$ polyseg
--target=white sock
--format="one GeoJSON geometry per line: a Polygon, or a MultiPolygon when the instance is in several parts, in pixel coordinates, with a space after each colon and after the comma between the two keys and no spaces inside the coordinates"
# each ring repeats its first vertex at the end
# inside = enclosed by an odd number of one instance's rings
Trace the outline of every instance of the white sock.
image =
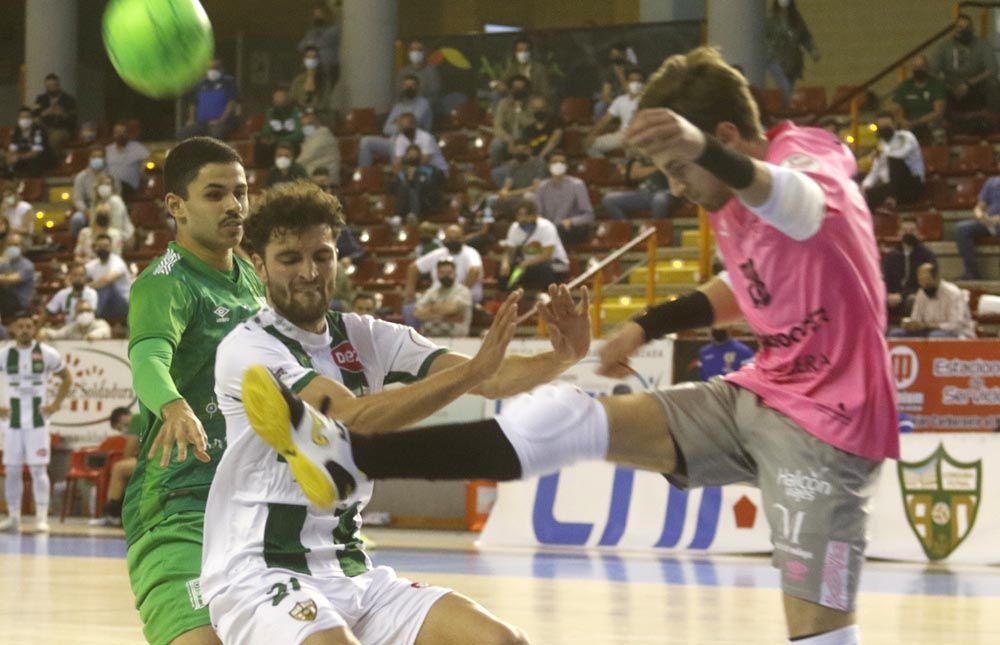
{"type": "Polygon", "coordinates": [[[22,464],[15,465],[6,465],[5,490],[5,497],[8,509],[8,513],[11,517],[19,519],[21,512],[21,504],[23,492],[22,464]]]}
{"type": "Polygon", "coordinates": [[[544,385],[512,399],[502,409],[496,420],[517,454],[521,465],[523,478],[538,476],[554,472],[565,466],[584,460],[605,459],[609,445],[609,430],[606,412],[600,403],[575,386],[563,383],[544,385]]]}
{"type": "Polygon", "coordinates": [[[29,466],[32,479],[32,488],[36,509],[36,516],[39,518],[47,517],[50,494],[50,479],[45,465],[29,466]]]}
{"type": "Polygon", "coordinates": [[[855,624],[843,628],[802,639],[789,641],[790,645],[859,645],[861,642],[858,626],[855,624]]]}

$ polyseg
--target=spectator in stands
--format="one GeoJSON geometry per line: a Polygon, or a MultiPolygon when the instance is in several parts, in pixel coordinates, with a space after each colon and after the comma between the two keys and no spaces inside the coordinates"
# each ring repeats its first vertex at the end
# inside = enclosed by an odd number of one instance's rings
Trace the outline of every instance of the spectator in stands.
{"type": "Polygon", "coordinates": [[[911,316],[903,319],[901,328],[894,328],[889,331],[889,337],[915,337],[975,339],[975,324],[970,314],[968,292],[954,284],[940,278],[937,265],[930,263],[925,263],[918,268],[918,281],[920,288],[916,295],[911,316]]]}
{"type": "Polygon", "coordinates": [[[443,248],[443,243],[440,238],[438,225],[425,220],[418,225],[418,241],[413,253],[413,258],[419,258],[435,250],[443,248]]]}
{"type": "Polygon", "coordinates": [[[512,159],[504,164],[492,169],[491,173],[494,184],[500,186],[499,199],[504,200],[514,198],[519,198],[527,192],[536,190],[539,184],[547,175],[546,161],[542,157],[532,156],[531,145],[527,139],[523,138],[514,143],[511,149],[512,159]]]}
{"type": "Polygon", "coordinates": [[[108,322],[95,316],[95,305],[87,301],[81,301],[77,304],[75,316],[68,317],[65,324],[58,328],[44,328],[39,331],[39,340],[99,340],[112,338],[111,328],[108,322]]]}
{"type": "Polygon", "coordinates": [[[273,164],[276,147],[279,143],[291,144],[293,151],[293,158],[304,138],[302,127],[302,114],[298,106],[292,103],[287,89],[279,86],[272,95],[272,105],[265,117],[265,122],[261,131],[257,136],[254,147],[254,156],[255,164],[259,167],[266,167],[273,164]]]}
{"type": "Polygon", "coordinates": [[[483,254],[489,252],[493,247],[496,241],[492,235],[491,224],[495,221],[493,203],[493,197],[488,192],[488,183],[479,177],[474,175],[466,176],[466,185],[465,198],[458,200],[459,212],[459,223],[463,225],[465,243],[483,254]]]}
{"type": "Polygon", "coordinates": [[[974,34],[972,19],[967,15],[962,13],[956,21],[953,37],[944,41],[934,55],[933,64],[934,70],[948,88],[948,118],[959,113],[978,112],[987,109],[994,113],[1000,110],[1000,85],[997,80],[997,66],[991,45],[974,34]]]}
{"type": "Polygon", "coordinates": [[[329,170],[324,166],[319,166],[310,171],[310,178],[312,182],[325,192],[329,194],[333,194],[333,179],[330,175],[329,170]]]}
{"type": "Polygon", "coordinates": [[[876,122],[878,129],[877,133],[879,141],[873,153],[871,168],[861,184],[870,209],[874,210],[884,205],[892,208],[899,204],[908,204],[916,202],[923,198],[925,191],[925,169],[920,145],[913,133],[902,129],[897,129],[894,116],[889,112],[883,112],[878,115],[876,122]]]}
{"type": "Polygon", "coordinates": [[[47,136],[44,129],[34,121],[31,108],[23,107],[18,112],[17,124],[10,136],[6,157],[6,164],[11,174],[20,177],[38,177],[51,167],[53,160],[47,136]]]}
{"type": "Polygon", "coordinates": [[[544,159],[561,144],[564,133],[564,126],[561,119],[557,113],[549,110],[547,99],[541,96],[534,96],[529,101],[529,107],[532,117],[532,122],[525,127],[522,132],[522,138],[528,141],[532,155],[544,159]]]}
{"type": "Polygon", "coordinates": [[[127,314],[132,275],[128,266],[120,255],[112,253],[112,240],[107,234],[95,237],[94,250],[96,258],[87,262],[85,266],[90,285],[98,294],[97,317],[110,320],[124,320],[127,314]]]}
{"type": "Polygon", "coordinates": [[[38,95],[35,100],[34,107],[34,113],[45,130],[51,147],[58,156],[75,134],[77,126],[77,103],[74,97],[62,90],[59,76],[51,72],[45,78],[45,92],[38,95]]]}
{"type": "Polygon", "coordinates": [[[422,129],[418,128],[415,116],[411,114],[403,114],[399,120],[400,130],[393,142],[392,158],[394,166],[398,168],[410,147],[416,145],[421,151],[421,165],[428,165],[437,169],[443,175],[448,176],[448,166],[436,139],[432,134],[422,129]]]}
{"type": "Polygon", "coordinates": [[[528,78],[522,75],[514,75],[507,80],[510,91],[508,96],[499,101],[494,112],[493,132],[494,136],[489,149],[489,158],[492,166],[496,167],[502,162],[515,142],[524,137],[524,131],[533,123],[534,117],[530,107],[530,101],[533,84],[528,78]]]}
{"type": "Polygon", "coordinates": [[[276,145],[274,156],[274,166],[268,170],[267,186],[271,187],[279,184],[301,180],[308,180],[310,176],[306,169],[301,165],[294,161],[294,148],[291,143],[281,142],[276,145]]]}
{"type": "Polygon", "coordinates": [[[793,94],[795,82],[802,77],[804,65],[803,51],[808,52],[816,63],[820,58],[820,54],[807,25],[798,11],[795,0],[772,0],[771,9],[767,17],[766,30],[767,70],[782,93],[786,107],[790,102],[793,94]]]}
{"type": "MultiPolygon", "coordinates": [[[[439,71],[436,66],[427,64],[424,43],[418,40],[412,40],[408,48],[408,64],[402,67],[397,74],[397,85],[403,87],[409,77],[418,79],[417,88],[419,95],[427,100],[434,111],[438,112],[442,95],[442,84],[439,71]]],[[[432,129],[428,127],[424,129],[432,129]]]]}
{"type": "Polygon", "coordinates": [[[455,263],[450,257],[437,260],[435,273],[437,277],[437,283],[433,285],[417,300],[414,312],[416,319],[420,321],[422,333],[429,336],[444,337],[461,337],[468,336],[471,325],[473,305],[471,293],[467,286],[457,280],[455,263]]]}
{"type": "Polygon", "coordinates": [[[121,516],[122,504],[127,483],[135,469],[137,457],[140,445],[139,437],[140,425],[140,417],[131,413],[128,408],[120,407],[113,410],[110,417],[110,422],[112,429],[126,436],[126,443],[122,453],[122,457],[112,466],[108,484],[108,493],[104,508],[104,516],[90,521],[91,526],[121,527],[121,516]]]}
{"type": "Polygon", "coordinates": [[[331,309],[342,312],[347,310],[354,298],[355,290],[348,268],[351,264],[350,260],[344,258],[340,258],[341,262],[336,271],[334,283],[334,289],[329,306],[331,309]]]}
{"type": "Polygon", "coordinates": [[[608,53],[607,62],[600,68],[600,89],[594,106],[593,115],[595,122],[602,118],[615,98],[627,92],[627,80],[626,76],[630,65],[636,65],[636,60],[629,60],[630,50],[626,42],[617,42],[612,45],[608,53]]]}
{"type": "Polygon", "coordinates": [[[977,280],[981,278],[976,256],[975,239],[992,236],[1000,236],[1000,175],[988,179],[981,188],[974,211],[974,218],[960,222],[955,227],[955,238],[963,264],[963,273],[959,280],[977,280]]]}
{"type": "Polygon", "coordinates": [[[738,370],[745,364],[753,360],[755,354],[753,350],[743,343],[731,338],[729,329],[722,327],[713,327],[711,330],[712,342],[700,348],[698,354],[699,373],[701,380],[706,381],[713,377],[725,375],[738,370]]]}
{"type": "Polygon", "coordinates": [[[428,274],[434,287],[440,284],[439,262],[446,259],[451,261],[452,269],[451,273],[456,277],[457,282],[470,290],[472,301],[479,303],[482,299],[483,262],[480,253],[474,248],[464,243],[464,232],[458,224],[451,224],[445,230],[444,246],[421,256],[408,266],[405,300],[411,302],[414,296],[419,275],[428,274]]]}
{"type": "Polygon", "coordinates": [[[366,292],[357,292],[353,299],[351,311],[360,316],[368,315],[374,317],[376,314],[376,299],[373,294],[366,292]]]}
{"type": "Polygon", "coordinates": [[[424,156],[419,146],[411,143],[404,153],[401,165],[395,176],[396,215],[403,217],[418,218],[440,211],[443,194],[442,179],[440,172],[432,166],[424,164],[424,156]]]}
{"type": "Polygon", "coordinates": [[[653,219],[664,219],[668,216],[670,200],[669,182],[663,173],[647,159],[633,159],[627,164],[626,179],[630,184],[638,184],[635,190],[627,191],[618,191],[606,193],[602,199],[602,206],[614,220],[626,220],[633,212],[649,210],[653,219]]]}
{"type": "MultiPolygon", "coordinates": [[[[507,59],[500,69],[499,78],[508,79],[508,85],[512,77],[520,76],[528,80],[535,93],[551,99],[554,89],[550,81],[549,71],[544,63],[536,57],[532,43],[527,37],[521,36],[516,39],[513,56],[507,59]]],[[[510,86],[512,94],[514,88],[510,86]]]]}
{"type": "Polygon", "coordinates": [[[565,282],[569,271],[569,259],[555,225],[538,215],[537,206],[533,200],[521,200],[516,210],[516,221],[509,228],[505,242],[506,253],[502,260],[499,272],[500,285],[508,290],[522,287],[529,290],[544,291],[551,284],[565,282]]]}
{"type": "Polygon", "coordinates": [[[319,53],[316,47],[308,46],[303,50],[303,70],[293,79],[290,89],[290,99],[304,110],[311,110],[322,113],[330,110],[330,85],[320,61],[319,53]]]}
{"type": "Polygon", "coordinates": [[[947,90],[943,82],[930,74],[927,58],[920,53],[911,60],[911,76],[899,84],[894,91],[895,115],[902,129],[911,131],[922,145],[932,145],[934,130],[941,127],[945,113],[947,90]]]}
{"type": "Polygon", "coordinates": [[[331,130],[320,122],[315,112],[307,109],[302,116],[303,132],[304,137],[301,150],[296,160],[298,164],[302,166],[311,174],[318,168],[322,168],[326,170],[328,180],[327,185],[340,185],[340,168],[341,162],[339,146],[331,130]]]}
{"type": "Polygon", "coordinates": [[[86,262],[96,257],[94,243],[100,236],[107,236],[111,241],[111,251],[119,256],[123,253],[124,243],[121,231],[110,226],[110,219],[109,208],[105,203],[94,207],[91,211],[90,225],[80,231],[74,252],[75,257],[78,262],[86,262]]]}
{"type": "MultiPolygon", "coordinates": [[[[72,238],[76,239],[79,233],[88,223],[88,213],[93,204],[97,186],[97,178],[106,173],[105,151],[103,147],[95,146],[90,151],[89,165],[75,175],[73,184],[72,199],[75,210],[70,219],[71,232],[72,238]]],[[[120,191],[117,181],[112,178],[116,194],[120,191]]]]}
{"type": "Polygon", "coordinates": [[[113,125],[112,142],[105,147],[105,157],[109,173],[117,182],[121,189],[122,195],[126,198],[139,189],[140,185],[142,169],[150,155],[149,150],[141,143],[130,140],[127,122],[118,122],[113,125]]]}
{"type": "Polygon", "coordinates": [[[319,56],[320,66],[323,70],[331,91],[339,79],[339,55],[341,35],[341,28],[331,17],[328,7],[322,2],[317,2],[312,11],[310,26],[299,43],[298,50],[303,55],[308,48],[315,48],[319,56]]]}
{"type": "Polygon", "coordinates": [[[594,220],[594,212],[586,185],[581,179],[567,175],[567,157],[562,151],[554,151],[549,158],[549,170],[550,178],[542,181],[536,192],[536,198],[541,216],[556,225],[561,239],[564,243],[569,244],[584,242],[589,238],[591,226],[594,220]]]}
{"type": "Polygon", "coordinates": [[[23,238],[21,234],[13,230],[7,235],[6,243],[0,263],[0,319],[5,320],[11,315],[20,310],[29,310],[35,289],[35,266],[23,253],[23,238]]]}
{"type": "Polygon", "coordinates": [[[96,309],[98,302],[98,294],[93,288],[87,285],[87,277],[85,265],[79,262],[75,262],[69,267],[66,279],[66,287],[56,292],[44,307],[44,318],[60,316],[67,320],[74,320],[78,311],[77,306],[82,302],[87,302],[92,305],[92,309],[96,309]]]}
{"type": "Polygon", "coordinates": [[[92,224],[94,215],[101,207],[105,207],[109,218],[108,227],[117,231],[123,243],[124,250],[131,250],[135,228],[130,218],[126,204],[117,193],[114,180],[110,175],[102,174],[97,177],[92,198],[91,199],[90,220],[92,224]]]}
{"type": "Polygon", "coordinates": [[[0,216],[7,221],[9,231],[15,231],[30,238],[33,230],[33,208],[31,204],[21,198],[15,183],[6,181],[2,190],[3,201],[0,207],[0,216]]]}
{"type": "Polygon", "coordinates": [[[916,220],[910,216],[901,220],[898,233],[899,245],[882,257],[882,269],[887,291],[887,306],[891,315],[909,315],[913,305],[913,301],[920,286],[917,280],[918,268],[925,264],[937,264],[937,257],[918,237],[918,229],[916,220]]]}
{"type": "Polygon", "coordinates": [[[584,145],[588,150],[588,155],[592,157],[606,156],[612,150],[624,148],[625,133],[633,115],[637,109],[640,96],[644,86],[644,75],[640,70],[633,68],[627,72],[627,79],[626,92],[616,97],[600,120],[596,122],[587,137],[584,145]],[[619,124],[617,129],[613,132],[605,132],[616,118],[619,124]]]}
{"type": "Polygon", "coordinates": [[[229,74],[224,74],[221,59],[215,58],[211,63],[205,76],[187,97],[187,117],[185,125],[177,132],[177,138],[181,140],[195,136],[209,136],[219,139],[225,139],[228,134],[239,127],[237,108],[239,94],[235,78],[229,74]]]}
{"type": "Polygon", "coordinates": [[[386,160],[393,156],[394,143],[403,128],[401,123],[405,121],[410,129],[410,120],[403,117],[409,115],[413,120],[413,127],[429,133],[432,127],[433,114],[429,103],[426,98],[418,95],[420,80],[411,74],[402,80],[400,97],[392,107],[383,128],[383,136],[363,136],[359,145],[358,166],[363,167],[370,167],[375,159],[386,160]]]}

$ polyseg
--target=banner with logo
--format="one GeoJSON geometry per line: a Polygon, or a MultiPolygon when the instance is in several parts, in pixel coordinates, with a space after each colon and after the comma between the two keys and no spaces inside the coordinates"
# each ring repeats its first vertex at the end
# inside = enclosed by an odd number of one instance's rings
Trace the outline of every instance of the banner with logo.
{"type": "Polygon", "coordinates": [[[916,430],[941,432],[1000,431],[1000,340],[901,340],[889,340],[891,360],[897,383],[900,410],[912,416],[916,430]]]}
{"type": "MultiPolygon", "coordinates": [[[[673,487],[660,475],[594,462],[577,465],[548,476],[520,482],[500,483],[495,505],[478,543],[485,547],[527,547],[596,548],[654,552],[767,553],[771,551],[770,533],[758,488],[736,485],[681,491],[673,487]]],[[[922,562],[935,561],[982,564],[1000,563],[1000,454],[1000,436],[977,433],[923,434],[902,435],[902,460],[884,463],[868,526],[870,557],[922,562]]],[[[809,473],[784,474],[784,485],[804,492],[820,490],[829,483],[809,473]]],[[[795,521],[789,520],[782,529],[794,543],[795,521]]]]}

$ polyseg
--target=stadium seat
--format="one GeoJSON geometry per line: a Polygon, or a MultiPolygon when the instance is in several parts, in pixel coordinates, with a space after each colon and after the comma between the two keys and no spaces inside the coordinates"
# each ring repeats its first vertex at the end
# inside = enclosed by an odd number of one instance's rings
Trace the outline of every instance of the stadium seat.
{"type": "Polygon", "coordinates": [[[148,200],[161,199],[165,196],[164,183],[162,172],[156,171],[144,173],[137,196],[138,200],[148,200]]]}
{"type": "Polygon", "coordinates": [[[877,239],[881,241],[891,240],[895,240],[898,233],[899,225],[899,215],[893,213],[881,211],[877,211],[872,214],[873,218],[874,232],[877,239]]]}
{"type": "Polygon", "coordinates": [[[971,175],[979,172],[986,173],[993,173],[996,168],[995,152],[992,146],[984,141],[978,144],[970,145],[960,145],[951,149],[952,155],[950,156],[947,174],[952,175],[971,175]]]}
{"type": "Polygon", "coordinates": [[[391,216],[395,214],[395,197],[392,195],[376,195],[371,206],[371,210],[373,217],[377,217],[381,220],[391,216]]]}
{"type": "Polygon", "coordinates": [[[780,90],[776,88],[764,88],[759,91],[758,100],[760,109],[763,114],[775,116],[778,115],[784,111],[784,98],[780,90]]]}
{"type": "Polygon", "coordinates": [[[251,194],[263,191],[267,186],[268,170],[262,169],[250,169],[246,171],[246,175],[248,186],[248,190],[251,194]]]}
{"type": "Polygon", "coordinates": [[[340,136],[349,135],[370,135],[379,133],[379,129],[377,125],[375,112],[373,108],[354,108],[347,116],[343,124],[336,129],[336,134],[340,136]]]}
{"type": "Polygon", "coordinates": [[[372,221],[370,202],[369,198],[365,195],[353,194],[346,194],[342,196],[339,196],[347,222],[352,225],[356,225],[378,223],[372,221]]]}
{"type": "Polygon", "coordinates": [[[623,179],[617,169],[609,159],[601,157],[595,158],[587,157],[577,167],[577,177],[589,184],[601,186],[617,186],[623,184],[623,179]]]}
{"type": "Polygon", "coordinates": [[[89,162],[89,153],[85,150],[79,150],[69,149],[60,162],[49,174],[56,176],[65,177],[74,175],[86,167],[89,162]]]}
{"type": "Polygon", "coordinates": [[[43,200],[45,191],[45,181],[41,178],[28,178],[20,180],[17,185],[17,189],[22,199],[30,203],[43,200]]]}
{"type": "Polygon", "coordinates": [[[673,222],[668,219],[657,219],[644,222],[644,225],[649,225],[655,227],[656,231],[657,246],[662,247],[666,247],[673,246],[674,242],[674,231],[673,222]]]}
{"type": "MultiPolygon", "coordinates": [[[[843,98],[855,91],[856,87],[849,85],[841,85],[836,88],[832,99],[829,105],[831,106],[835,105],[843,98]]],[[[850,112],[850,100],[835,109],[834,114],[846,114],[850,112]]]]}
{"type": "Polygon", "coordinates": [[[938,212],[917,213],[916,217],[918,229],[922,240],[926,242],[937,241],[941,241],[944,237],[943,216],[938,212]]]}
{"type": "Polygon", "coordinates": [[[927,191],[928,197],[933,206],[940,210],[970,210],[976,203],[980,188],[985,181],[985,177],[978,175],[973,177],[947,178],[938,176],[932,177],[928,184],[927,191]]]}
{"type": "Polygon", "coordinates": [[[455,129],[478,130],[482,121],[483,115],[483,110],[479,105],[473,102],[461,104],[452,109],[449,116],[451,126],[455,129]]]}
{"type": "Polygon", "coordinates": [[[252,141],[232,141],[231,145],[239,154],[243,161],[244,166],[247,170],[255,167],[254,150],[254,145],[252,141]]]}
{"type": "Polygon", "coordinates": [[[619,248],[629,241],[633,236],[633,225],[631,221],[612,220],[599,222],[595,229],[593,237],[587,242],[576,247],[580,250],[606,252],[619,248]]]}
{"type": "Polygon", "coordinates": [[[948,170],[951,153],[948,146],[940,145],[922,147],[922,152],[925,168],[925,174],[928,175],[944,173],[948,170]]]}
{"type": "Polygon", "coordinates": [[[563,132],[563,138],[560,146],[569,158],[573,158],[582,157],[586,152],[583,145],[584,139],[583,133],[576,129],[570,128],[565,128],[563,132]]]}
{"type": "Polygon", "coordinates": [[[359,145],[359,139],[356,137],[344,136],[337,138],[337,141],[341,159],[341,164],[353,166],[357,164],[359,145]]]}
{"type": "Polygon", "coordinates": [[[76,483],[81,480],[90,481],[96,486],[96,503],[94,511],[94,517],[100,517],[103,513],[107,492],[113,456],[121,456],[126,444],[126,438],[123,434],[105,438],[97,448],[84,448],[76,450],[71,454],[69,470],[66,476],[66,485],[60,517],[60,521],[64,522],[76,492],[76,483]],[[88,466],[88,458],[103,457],[101,466],[88,466]]]}
{"type": "Polygon", "coordinates": [[[263,127],[266,117],[265,113],[256,113],[242,119],[239,127],[228,136],[232,140],[252,139],[254,135],[260,131],[263,127]]]}
{"type": "Polygon", "coordinates": [[[470,155],[470,141],[467,134],[460,132],[451,132],[440,135],[438,142],[443,155],[449,162],[468,160],[470,155]]]}
{"type": "Polygon", "coordinates": [[[383,193],[385,188],[385,180],[383,168],[377,165],[369,167],[356,169],[348,189],[357,192],[373,194],[383,193]]]}
{"type": "Polygon", "coordinates": [[[136,228],[154,230],[162,228],[166,225],[166,217],[164,208],[161,202],[149,201],[141,201],[130,204],[129,217],[136,228]]]}
{"type": "Polygon", "coordinates": [[[402,313],[404,294],[399,291],[389,291],[385,290],[381,292],[381,304],[379,313],[383,317],[390,315],[397,315],[402,313]]]}
{"type": "Polygon", "coordinates": [[[593,123],[593,106],[590,98],[586,97],[565,97],[560,104],[560,116],[565,125],[585,125],[593,123]]]}

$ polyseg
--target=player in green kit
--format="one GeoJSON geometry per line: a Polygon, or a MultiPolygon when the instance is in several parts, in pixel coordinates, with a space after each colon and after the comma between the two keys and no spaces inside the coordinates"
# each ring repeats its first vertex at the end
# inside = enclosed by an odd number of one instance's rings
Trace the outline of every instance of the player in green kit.
{"type": "Polygon", "coordinates": [[[233,328],[260,308],[265,292],[251,265],[233,252],[243,237],[243,221],[248,212],[247,184],[241,158],[235,150],[215,139],[199,137],[184,141],[171,150],[164,165],[166,207],[177,223],[177,240],[137,278],[132,288],[129,313],[130,338],[129,351],[135,390],[140,402],[141,446],[137,466],[127,488],[122,516],[128,546],[127,565],[147,641],[155,645],[206,645],[218,643],[199,590],[204,510],[209,488],[225,446],[225,422],[214,396],[214,368],[217,345],[233,328]]]}

